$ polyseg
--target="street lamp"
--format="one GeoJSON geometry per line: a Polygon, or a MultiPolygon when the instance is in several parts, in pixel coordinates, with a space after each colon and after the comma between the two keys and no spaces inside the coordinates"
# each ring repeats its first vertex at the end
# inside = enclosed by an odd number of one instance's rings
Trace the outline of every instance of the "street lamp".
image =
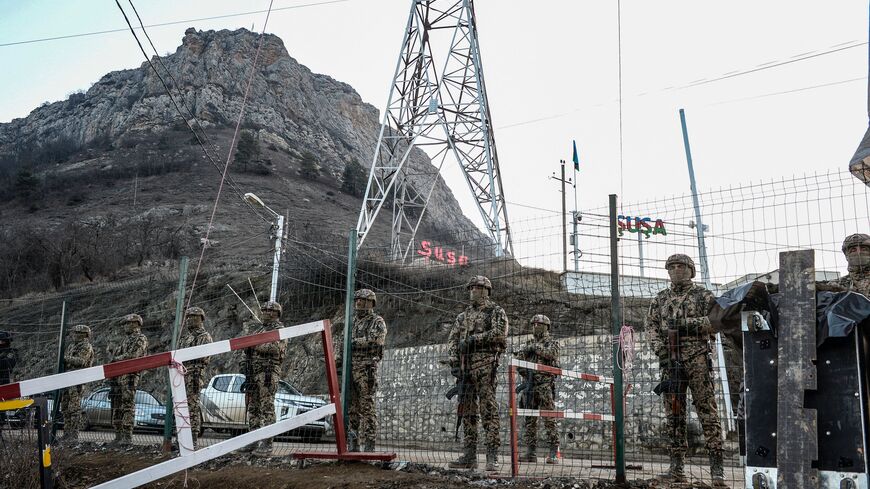
{"type": "Polygon", "coordinates": [[[272,229],[276,232],[271,236],[275,241],[273,264],[270,293],[270,301],[276,301],[277,297],[277,284],[279,265],[282,246],[282,241],[284,221],[284,217],[267,206],[259,197],[252,193],[244,193],[244,200],[252,205],[264,208],[273,214],[276,218],[276,222],[272,224],[272,229]]]}

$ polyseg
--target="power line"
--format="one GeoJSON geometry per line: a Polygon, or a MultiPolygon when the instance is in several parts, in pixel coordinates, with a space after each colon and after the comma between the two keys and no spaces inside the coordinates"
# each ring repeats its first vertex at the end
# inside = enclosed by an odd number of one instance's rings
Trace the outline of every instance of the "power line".
{"type": "MultiPolygon", "coordinates": [[[[11,42],[0,43],[0,47],[19,45],[50,41],[67,39],[121,32],[129,30],[124,28],[106,30],[81,33],[11,42]]],[[[147,28],[182,24],[208,20],[213,20],[265,13],[268,10],[256,10],[215,16],[167,22],[147,25],[142,27],[142,29],[147,28]]],[[[287,10],[332,4],[348,2],[352,0],[329,0],[320,2],[302,4],[278,8],[273,9],[273,12],[287,10]]]]}

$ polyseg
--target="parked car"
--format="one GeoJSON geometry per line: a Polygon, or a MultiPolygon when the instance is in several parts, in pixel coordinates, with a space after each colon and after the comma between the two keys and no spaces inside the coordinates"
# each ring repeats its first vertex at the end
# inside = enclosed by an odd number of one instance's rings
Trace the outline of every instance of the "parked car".
{"type": "MultiPolygon", "coordinates": [[[[223,374],[214,376],[200,394],[200,410],[202,417],[201,431],[210,428],[219,432],[228,432],[234,436],[248,430],[243,385],[245,381],[245,374],[223,374]]],[[[276,421],[294,417],[327,404],[324,400],[304,395],[286,381],[280,380],[274,402],[276,421]]],[[[320,440],[328,427],[328,416],[283,434],[286,436],[301,437],[303,441],[312,442],[320,440]]]]}
{"type": "MultiPolygon", "coordinates": [[[[165,408],[155,397],[143,390],[137,390],[135,396],[135,407],[134,430],[149,430],[162,431],[164,426],[165,408]]],[[[111,406],[108,395],[110,387],[103,387],[97,389],[82,399],[81,404],[85,419],[85,428],[96,427],[112,427],[111,406]]]]}

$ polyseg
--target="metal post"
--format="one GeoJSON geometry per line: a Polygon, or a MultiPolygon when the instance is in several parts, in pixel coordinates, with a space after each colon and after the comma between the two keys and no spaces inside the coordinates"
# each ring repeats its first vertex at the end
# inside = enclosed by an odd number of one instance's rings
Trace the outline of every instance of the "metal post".
{"type": "MultiPolygon", "coordinates": [[[[180,326],[182,318],[188,265],[188,257],[182,256],[180,260],[175,317],[171,339],[171,350],[177,349],[177,345],[180,326]]],[[[164,426],[164,430],[163,435],[164,439],[163,446],[164,452],[171,452],[171,445],[172,433],[174,429],[174,423],[173,404],[174,400],[172,391],[173,369],[170,368],[168,372],[165,407],[164,426]]]]}
{"type": "Polygon", "coordinates": [[[561,180],[562,202],[562,220],[563,242],[563,271],[567,273],[567,226],[565,221],[566,217],[566,197],[565,182],[566,184],[565,175],[565,160],[560,160],[561,166],[561,180]]]}
{"type": "Polygon", "coordinates": [[[639,229],[637,235],[638,245],[639,263],[639,267],[640,277],[645,277],[644,261],[643,248],[643,244],[642,240],[643,234],[639,229]]]}
{"type": "Polygon", "coordinates": [[[278,276],[280,259],[282,247],[282,243],[284,223],[284,216],[280,215],[277,215],[277,220],[276,224],[277,228],[276,232],[275,245],[270,294],[270,301],[277,301],[277,294],[278,276]]]}
{"type": "MultiPolygon", "coordinates": [[[[684,109],[680,109],[679,112],[690,181],[690,186],[695,214],[701,276],[706,288],[712,291],[712,285],[709,272],[704,234],[706,230],[702,220],[691,153],[688,136],[684,109]]],[[[717,333],[715,339],[715,347],[717,355],[717,367],[726,410],[726,429],[732,432],[735,428],[735,421],[724,357],[721,333],[717,333]]]]}
{"type": "Polygon", "coordinates": [[[574,272],[579,272],[579,260],[580,256],[579,251],[578,221],[580,213],[576,210],[572,213],[573,221],[573,240],[574,268],[574,272]]]}
{"type": "MultiPolygon", "coordinates": [[[[615,433],[615,457],[616,483],[626,483],[625,465],[624,422],[623,379],[619,359],[621,353],[619,343],[614,340],[612,350],[612,366],[614,382],[613,396],[615,433]]],[[[611,318],[612,334],[615,338],[619,336],[622,325],[622,313],[620,300],[618,254],[617,219],[617,202],[615,193],[609,195],[610,229],[611,277],[611,318]]]]}
{"type": "Polygon", "coordinates": [[[37,437],[39,461],[39,467],[40,487],[43,489],[53,489],[53,476],[51,462],[51,445],[48,440],[50,432],[48,424],[47,414],[47,399],[44,397],[35,397],[34,404],[37,411],[37,437]]]}
{"type": "Polygon", "coordinates": [[[343,334],[342,375],[341,398],[341,407],[343,418],[345,433],[347,432],[350,384],[352,345],[353,299],[355,287],[355,280],[357,249],[356,243],[357,239],[357,233],[354,228],[349,235],[349,241],[348,262],[346,280],[345,321],[343,334]]]}
{"type": "MultiPolygon", "coordinates": [[[[60,325],[60,333],[58,352],[56,373],[62,373],[65,371],[64,358],[64,354],[66,347],[66,314],[67,300],[63,300],[62,307],[60,325]]],[[[51,416],[52,423],[51,430],[51,440],[56,439],[57,423],[58,416],[61,400],[62,390],[55,390],[53,396],[53,404],[51,416]]]]}

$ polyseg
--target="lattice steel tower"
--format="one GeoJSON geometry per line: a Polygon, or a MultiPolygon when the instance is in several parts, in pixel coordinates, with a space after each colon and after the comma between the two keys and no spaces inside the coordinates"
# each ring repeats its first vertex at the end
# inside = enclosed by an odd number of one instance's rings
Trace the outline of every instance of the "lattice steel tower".
{"type": "Polygon", "coordinates": [[[513,254],[494,136],[485,87],[477,30],[472,0],[412,0],[410,12],[399,57],[377,143],[357,227],[358,245],[362,244],[385,203],[392,201],[393,212],[391,249],[395,260],[407,258],[442,167],[447,159],[455,159],[461,168],[492,240],[496,255],[513,254]],[[427,147],[437,171],[421,170],[422,166],[412,164],[413,149],[427,147]],[[440,54],[444,58],[438,59],[432,54],[440,54]],[[443,48],[433,52],[433,46],[443,48]]]}

